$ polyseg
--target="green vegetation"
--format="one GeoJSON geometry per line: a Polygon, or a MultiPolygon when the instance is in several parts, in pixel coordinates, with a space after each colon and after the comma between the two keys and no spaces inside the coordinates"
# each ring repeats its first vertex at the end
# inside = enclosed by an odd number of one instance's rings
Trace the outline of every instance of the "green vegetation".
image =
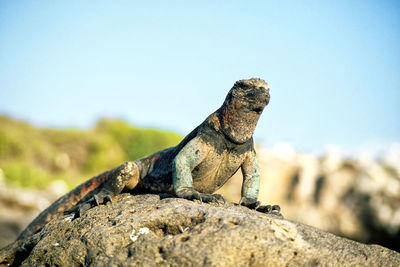
{"type": "Polygon", "coordinates": [[[38,188],[46,188],[52,181],[62,179],[71,187],[87,179],[104,171],[117,166],[128,160],[133,160],[178,144],[182,137],[172,132],[150,129],[136,128],[121,120],[107,119],[99,120],[94,129],[88,130],[66,129],[45,129],[37,128],[25,122],[17,121],[8,117],[0,115],[0,168],[3,172],[7,183],[11,185],[38,188]]]}

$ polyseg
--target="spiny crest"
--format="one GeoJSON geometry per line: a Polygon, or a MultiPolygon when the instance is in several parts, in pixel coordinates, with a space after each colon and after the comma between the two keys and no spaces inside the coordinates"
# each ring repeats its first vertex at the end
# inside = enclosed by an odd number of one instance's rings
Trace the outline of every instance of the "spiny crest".
{"type": "Polygon", "coordinates": [[[241,87],[239,88],[257,87],[263,87],[267,88],[268,86],[268,84],[263,80],[259,78],[253,78],[249,79],[245,79],[237,81],[234,85],[234,88],[241,87]]]}
{"type": "Polygon", "coordinates": [[[247,94],[252,92],[253,90],[257,88],[261,88],[268,89],[268,84],[263,80],[259,78],[253,78],[249,79],[245,79],[237,81],[232,88],[229,93],[226,99],[230,99],[231,96],[236,97],[240,97],[247,94]]]}

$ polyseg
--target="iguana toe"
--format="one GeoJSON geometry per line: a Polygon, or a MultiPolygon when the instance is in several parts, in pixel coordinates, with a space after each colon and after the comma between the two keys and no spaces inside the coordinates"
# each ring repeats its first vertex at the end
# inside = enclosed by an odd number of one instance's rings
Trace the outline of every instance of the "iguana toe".
{"type": "Polygon", "coordinates": [[[271,213],[272,211],[272,206],[270,205],[262,205],[257,208],[255,209],[258,211],[264,213],[271,213]]]}
{"type": "Polygon", "coordinates": [[[281,209],[279,205],[273,205],[272,207],[272,211],[277,211],[279,214],[281,209]]]}
{"type": "Polygon", "coordinates": [[[258,211],[264,213],[271,213],[277,215],[281,215],[280,210],[281,210],[279,205],[262,205],[255,209],[258,211]]]}
{"type": "Polygon", "coordinates": [[[71,218],[73,220],[74,220],[82,216],[86,211],[92,207],[92,205],[89,201],[87,202],[86,202],[80,205],[78,209],[74,212],[71,218]]]}
{"type": "Polygon", "coordinates": [[[222,200],[225,205],[226,201],[225,199],[222,195],[218,194],[212,194],[200,193],[194,189],[192,188],[183,188],[176,192],[177,196],[185,199],[192,200],[196,199],[206,203],[216,201],[214,202],[220,203],[219,200],[222,200]]]}
{"type": "Polygon", "coordinates": [[[220,204],[220,200],[224,201],[223,202],[223,206],[224,205],[226,204],[226,200],[224,196],[220,194],[213,194],[214,198],[218,204],[220,204]]]}
{"type": "Polygon", "coordinates": [[[272,213],[278,215],[282,215],[280,214],[280,210],[281,210],[279,205],[261,205],[261,202],[258,201],[254,199],[244,197],[243,196],[239,202],[239,205],[242,205],[260,212],[265,213],[272,213]]]}
{"type": "Polygon", "coordinates": [[[215,202],[219,204],[220,204],[220,200],[222,200],[224,205],[226,202],[225,198],[222,195],[218,194],[210,194],[200,193],[200,195],[202,202],[208,203],[209,202],[215,202]]]}
{"type": "Polygon", "coordinates": [[[251,209],[257,209],[261,204],[261,202],[260,202],[255,199],[244,197],[243,196],[239,202],[239,205],[242,205],[247,207],[251,209]]]}
{"type": "Polygon", "coordinates": [[[190,200],[196,199],[202,201],[203,201],[201,194],[192,188],[183,188],[176,192],[176,194],[178,197],[190,200]]]}
{"type": "Polygon", "coordinates": [[[112,203],[112,199],[110,195],[106,195],[106,196],[102,198],[95,194],[88,200],[77,207],[72,216],[72,220],[74,220],[82,216],[86,211],[95,206],[99,206],[101,204],[105,204],[108,202],[112,203]]]}
{"type": "Polygon", "coordinates": [[[112,204],[113,203],[112,198],[110,195],[106,195],[104,198],[103,204],[104,203],[105,205],[108,201],[109,202],[112,204]]]}
{"type": "Polygon", "coordinates": [[[112,203],[112,198],[110,194],[106,194],[101,192],[98,194],[94,194],[92,198],[87,202],[90,202],[90,200],[93,204],[93,206],[99,206],[101,204],[106,204],[108,202],[112,203]]]}
{"type": "Polygon", "coordinates": [[[205,202],[211,202],[217,198],[215,196],[211,194],[207,194],[201,193],[200,195],[204,203],[205,202]]]}
{"type": "Polygon", "coordinates": [[[95,194],[94,193],[93,198],[94,206],[99,206],[99,199],[97,195],[95,194]]]}
{"type": "Polygon", "coordinates": [[[191,194],[186,194],[182,196],[181,197],[188,200],[192,200],[197,199],[195,200],[200,200],[201,203],[204,200],[201,195],[200,193],[195,191],[196,192],[189,193],[191,194]]]}

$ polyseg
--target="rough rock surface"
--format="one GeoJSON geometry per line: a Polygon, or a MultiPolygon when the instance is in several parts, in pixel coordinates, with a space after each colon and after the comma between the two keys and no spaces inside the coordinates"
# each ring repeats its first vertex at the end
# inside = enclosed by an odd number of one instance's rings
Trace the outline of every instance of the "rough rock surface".
{"type": "MultiPolygon", "coordinates": [[[[257,155],[260,163],[261,183],[259,198],[260,202],[278,203],[285,212],[285,218],[316,227],[320,229],[364,243],[376,243],[400,252],[400,143],[392,145],[386,155],[380,158],[373,158],[363,154],[346,157],[337,150],[328,151],[318,157],[312,154],[305,154],[297,152],[288,144],[278,144],[271,148],[257,147],[257,155]]],[[[241,177],[239,175],[232,178],[222,189],[220,193],[224,194],[231,202],[240,200],[241,177]]]]}
{"type": "Polygon", "coordinates": [[[206,204],[175,198],[162,198],[158,195],[139,195],[121,194],[114,199],[114,203],[92,208],[80,218],[72,221],[68,215],[61,216],[51,221],[38,233],[23,242],[13,243],[0,251],[0,264],[11,264],[29,266],[80,266],[85,265],[102,266],[300,266],[400,266],[400,254],[378,245],[366,245],[330,234],[309,226],[289,221],[277,216],[264,214],[230,203],[224,205],[206,204]]]}

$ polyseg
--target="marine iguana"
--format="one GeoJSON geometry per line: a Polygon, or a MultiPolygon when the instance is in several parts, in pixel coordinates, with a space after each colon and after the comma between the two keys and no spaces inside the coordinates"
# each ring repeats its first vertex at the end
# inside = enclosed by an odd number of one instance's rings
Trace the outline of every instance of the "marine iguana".
{"type": "Polygon", "coordinates": [[[264,108],[269,102],[270,98],[268,85],[265,81],[257,78],[237,81],[229,92],[222,106],[211,115],[180,142],[177,146],[166,149],[146,157],[134,161],[130,161],[90,179],[57,200],[40,214],[19,236],[18,240],[24,239],[38,231],[53,218],[65,212],[73,212],[73,220],[93,206],[112,201],[112,197],[125,190],[135,193],[165,193],[191,200],[195,199],[205,202],[225,200],[223,196],[213,193],[223,185],[241,168],[243,175],[242,196],[239,204],[267,213],[274,211],[279,213],[280,209],[278,205],[272,205],[261,206],[258,197],[260,176],[258,164],[254,147],[253,134],[259,118],[264,108]]]}

